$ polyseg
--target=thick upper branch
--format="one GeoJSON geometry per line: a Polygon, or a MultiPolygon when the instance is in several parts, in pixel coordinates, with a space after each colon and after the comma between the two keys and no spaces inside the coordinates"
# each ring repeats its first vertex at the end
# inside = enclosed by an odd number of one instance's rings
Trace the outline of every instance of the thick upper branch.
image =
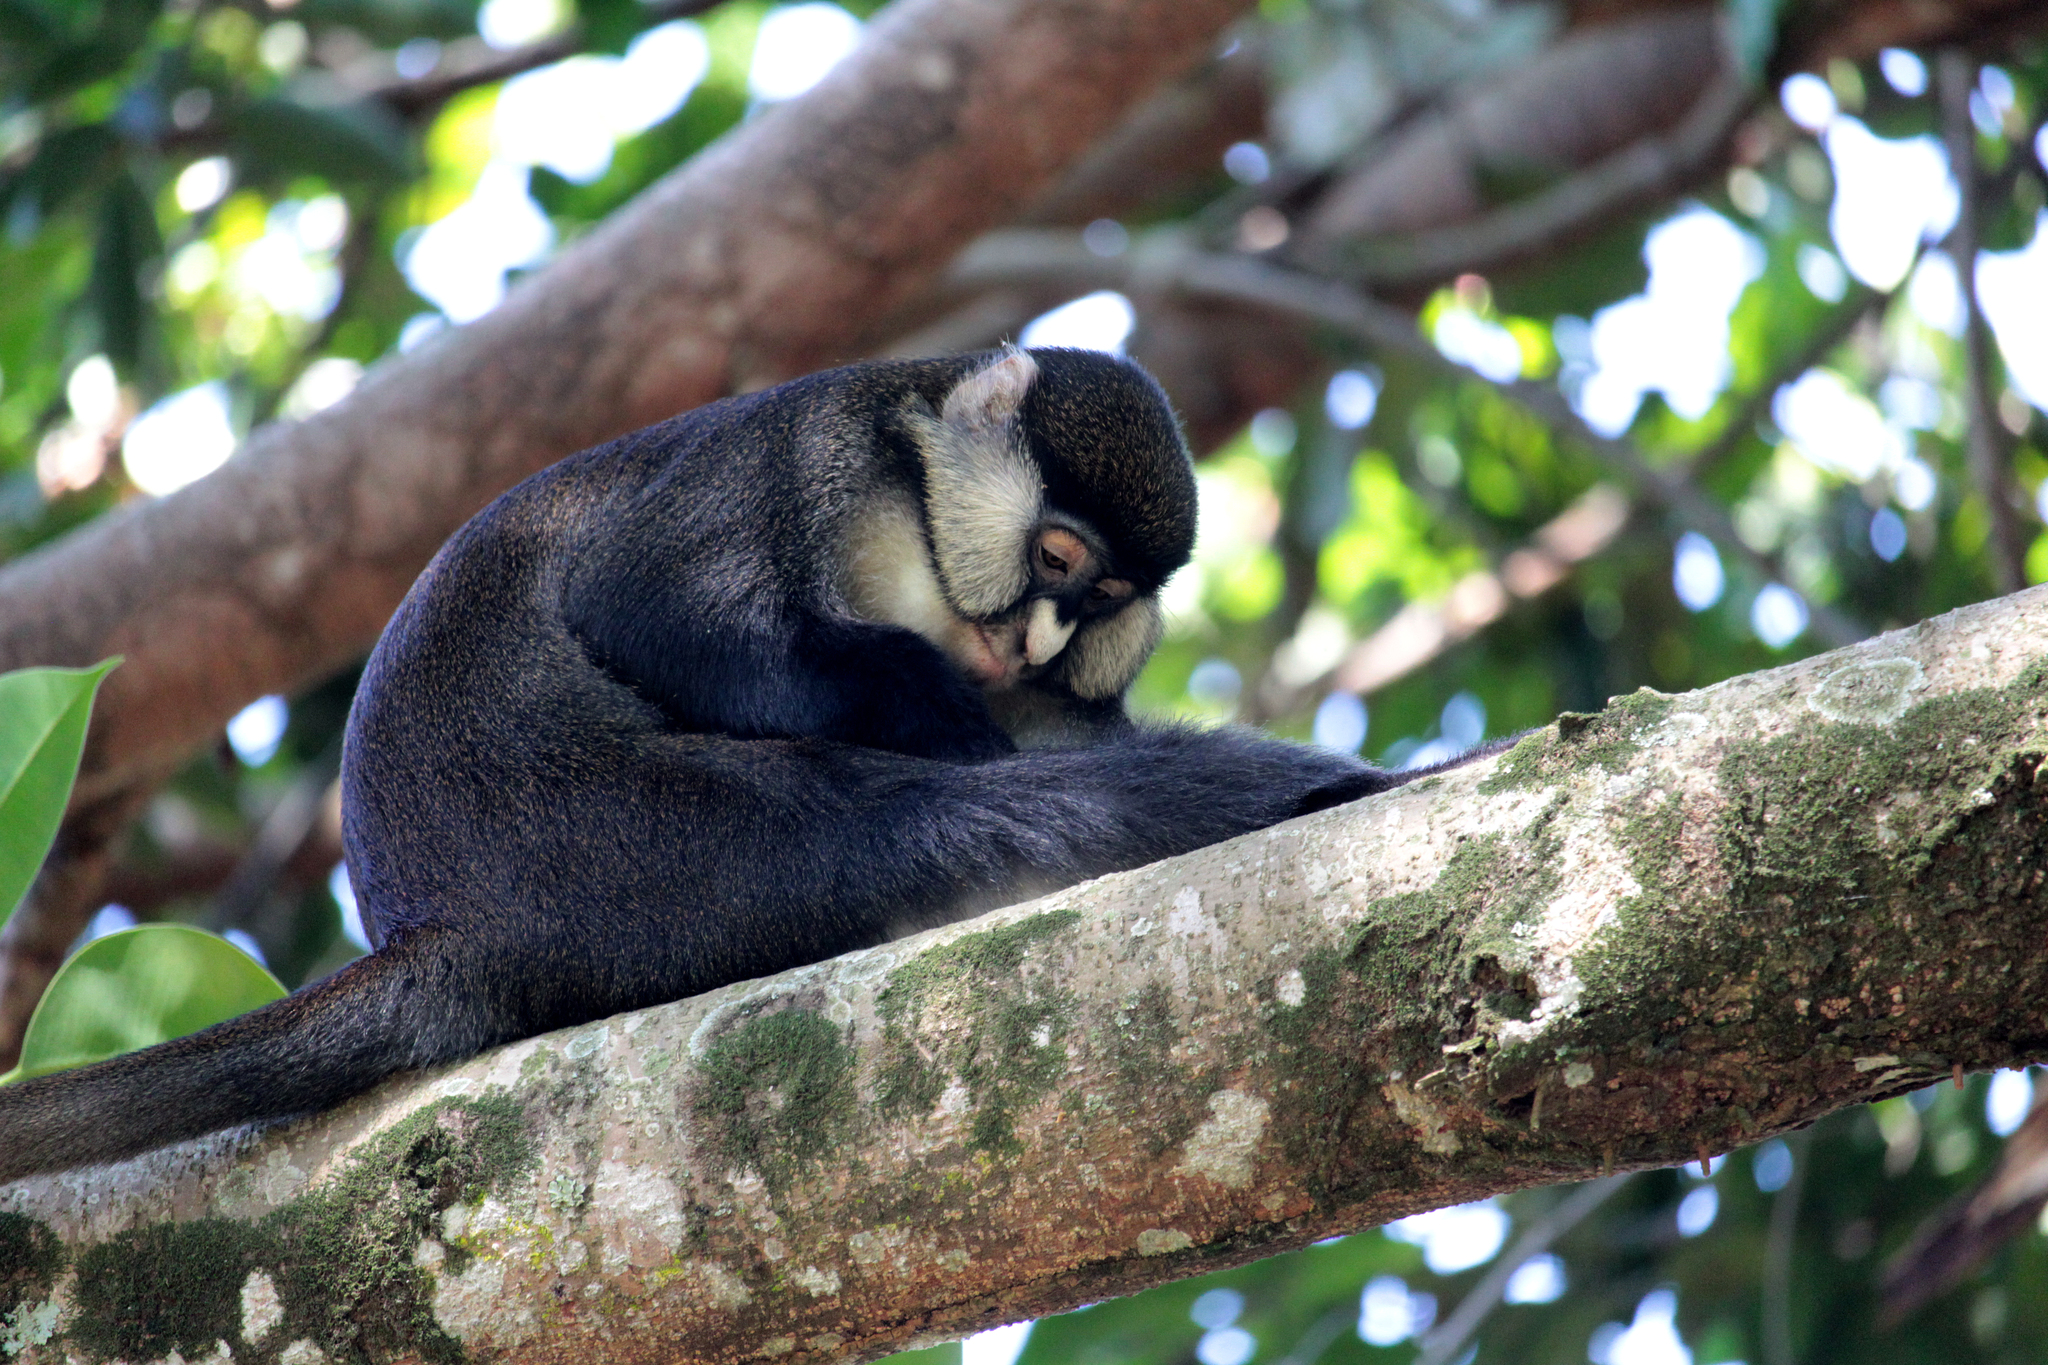
{"type": "Polygon", "coordinates": [[[511,1046],[268,1135],[215,1138],[93,1173],[35,1179],[0,1191],[11,1315],[29,1363],[182,1357],[308,1363],[317,1352],[566,1362],[853,1358],[1143,1287],[1485,1193],[1718,1152],[1951,1072],[2047,1057],[2048,925],[2048,589],[2040,589],[1683,697],[1641,692],[1538,733],[1504,756],[1354,805],[882,948],[511,1046]]]}

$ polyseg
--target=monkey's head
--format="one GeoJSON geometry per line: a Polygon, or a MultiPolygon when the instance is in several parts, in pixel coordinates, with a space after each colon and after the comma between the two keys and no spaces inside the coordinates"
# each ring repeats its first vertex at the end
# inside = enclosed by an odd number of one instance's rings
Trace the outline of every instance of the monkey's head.
{"type": "Polygon", "coordinates": [[[938,410],[914,413],[911,424],[925,472],[925,521],[941,592],[959,624],[936,643],[991,691],[1038,679],[1054,680],[1088,701],[1121,696],[1158,642],[1164,625],[1156,594],[1168,577],[1191,557],[1197,499],[1190,456],[1166,398],[1152,378],[1131,362],[1097,351],[1005,349],[950,388],[938,410]]]}

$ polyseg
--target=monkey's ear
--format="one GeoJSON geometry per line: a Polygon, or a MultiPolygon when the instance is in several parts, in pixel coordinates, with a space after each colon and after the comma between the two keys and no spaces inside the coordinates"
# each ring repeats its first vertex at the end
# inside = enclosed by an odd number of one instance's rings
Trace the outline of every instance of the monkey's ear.
{"type": "Polygon", "coordinates": [[[996,360],[958,383],[943,402],[942,418],[948,425],[983,430],[1002,426],[1014,420],[1030,384],[1038,374],[1038,367],[1027,351],[1009,345],[996,360]]]}
{"type": "Polygon", "coordinates": [[[912,410],[908,424],[918,442],[926,473],[926,522],[941,583],[955,608],[969,617],[995,616],[1011,607],[1023,594],[1029,579],[1028,543],[1042,513],[1041,480],[1018,418],[1024,396],[1038,369],[1029,354],[1011,347],[994,361],[959,381],[945,398],[938,418],[912,410]]]}

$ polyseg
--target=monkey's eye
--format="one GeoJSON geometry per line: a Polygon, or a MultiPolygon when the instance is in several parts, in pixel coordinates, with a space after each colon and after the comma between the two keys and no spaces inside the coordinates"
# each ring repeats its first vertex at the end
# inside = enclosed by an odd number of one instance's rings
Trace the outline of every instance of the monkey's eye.
{"type": "Polygon", "coordinates": [[[1132,584],[1119,579],[1103,579],[1090,591],[1089,598],[1090,603],[1103,604],[1123,601],[1133,594],[1132,584]]]}
{"type": "Polygon", "coordinates": [[[1034,563],[1042,581],[1057,583],[1084,572],[1089,565],[1090,553],[1086,545],[1079,537],[1059,526],[1043,528],[1033,543],[1034,563]]]}

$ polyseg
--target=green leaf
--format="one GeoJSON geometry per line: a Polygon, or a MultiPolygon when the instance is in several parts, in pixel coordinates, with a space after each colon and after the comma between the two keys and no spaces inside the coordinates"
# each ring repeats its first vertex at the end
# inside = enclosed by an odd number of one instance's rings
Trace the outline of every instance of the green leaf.
{"type": "Polygon", "coordinates": [[[1641,291],[1647,285],[1648,271],[1642,254],[1644,239],[1651,222],[1669,212],[1661,207],[1652,213],[1628,216],[1597,231],[1563,254],[1505,269],[1490,277],[1496,306],[1503,312],[1545,319],[1565,312],[1587,317],[1603,305],[1641,291]]]}
{"type": "Polygon", "coordinates": [[[103,677],[121,661],[116,657],[86,669],[39,668],[0,674],[0,924],[10,917],[39,869],[58,830],[81,755],[93,698],[103,677]]]}
{"type": "MultiPolygon", "coordinates": [[[[61,31],[53,25],[44,28],[44,44],[68,37],[75,39],[51,49],[22,90],[30,102],[48,103],[124,71],[148,39],[151,26],[162,9],[162,0],[104,0],[96,17],[87,10],[85,24],[78,23],[80,7],[74,3],[66,7],[71,11],[61,31]]],[[[18,7],[14,20],[19,27],[34,23],[34,17],[23,7],[18,7]]]]}
{"type": "Polygon", "coordinates": [[[181,924],[150,924],[94,939],[65,963],[47,989],[26,1030],[19,1066],[0,1081],[20,1079],[84,1065],[197,1031],[282,997],[286,990],[259,962],[220,936],[181,924]]]}

